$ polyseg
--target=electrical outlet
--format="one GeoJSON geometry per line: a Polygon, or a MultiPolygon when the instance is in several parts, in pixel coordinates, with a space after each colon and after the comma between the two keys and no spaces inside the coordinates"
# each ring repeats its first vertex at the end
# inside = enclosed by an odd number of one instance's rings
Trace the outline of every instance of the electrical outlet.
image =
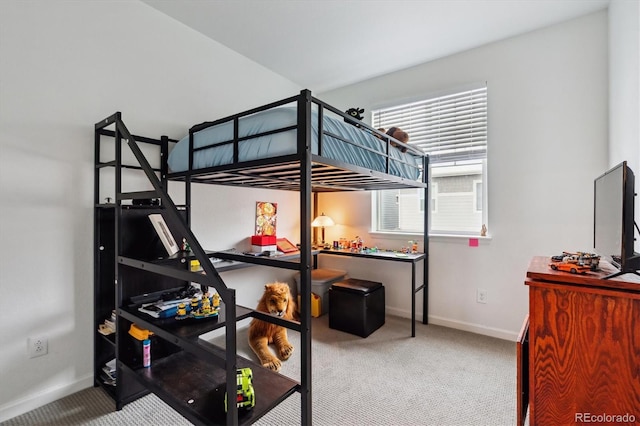
{"type": "Polygon", "coordinates": [[[477,289],[477,303],[487,304],[487,290],[483,289],[477,289]]]}
{"type": "Polygon", "coordinates": [[[47,337],[41,336],[42,337],[30,338],[28,340],[28,345],[29,357],[33,358],[45,355],[48,353],[48,341],[47,337]]]}

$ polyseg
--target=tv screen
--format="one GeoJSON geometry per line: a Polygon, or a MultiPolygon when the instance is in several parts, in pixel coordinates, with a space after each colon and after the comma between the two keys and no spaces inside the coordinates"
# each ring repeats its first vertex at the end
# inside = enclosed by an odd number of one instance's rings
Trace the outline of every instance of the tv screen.
{"type": "Polygon", "coordinates": [[[623,273],[633,272],[637,269],[640,258],[634,254],[634,174],[624,161],[595,179],[594,184],[594,251],[600,255],[623,273]]]}

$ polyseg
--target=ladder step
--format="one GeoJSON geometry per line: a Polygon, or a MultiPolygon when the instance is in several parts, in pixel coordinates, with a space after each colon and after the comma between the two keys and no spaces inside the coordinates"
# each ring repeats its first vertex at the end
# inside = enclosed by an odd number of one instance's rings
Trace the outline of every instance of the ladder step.
{"type": "Polygon", "coordinates": [[[144,191],[134,192],[122,193],[118,194],[118,200],[126,200],[141,199],[145,199],[158,198],[158,193],[154,190],[149,191],[144,191]]]}

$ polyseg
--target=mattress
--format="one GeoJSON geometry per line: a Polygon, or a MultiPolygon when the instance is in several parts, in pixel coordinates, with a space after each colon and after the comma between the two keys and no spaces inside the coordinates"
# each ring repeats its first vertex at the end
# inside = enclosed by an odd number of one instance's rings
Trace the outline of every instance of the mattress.
{"type": "MultiPolygon", "coordinates": [[[[324,157],[381,172],[386,174],[386,143],[370,133],[336,118],[323,115],[323,135],[321,153],[318,146],[318,112],[312,109],[312,153],[324,157]],[[351,142],[347,143],[326,133],[334,134],[351,142]]],[[[295,128],[287,130],[285,128],[297,125],[297,111],[295,107],[278,107],[244,117],[238,120],[238,138],[251,137],[238,143],[238,161],[241,162],[295,154],[297,141],[295,128]],[[271,134],[252,137],[266,132],[276,132],[271,134]]],[[[233,164],[233,153],[234,125],[232,120],[224,123],[209,127],[194,134],[194,148],[207,148],[194,152],[193,170],[225,165],[233,164]]],[[[390,148],[389,174],[416,181],[420,176],[422,157],[408,151],[404,153],[395,148],[390,148]]],[[[171,172],[183,172],[189,169],[189,137],[186,136],[178,142],[170,152],[168,163],[171,172]]]]}

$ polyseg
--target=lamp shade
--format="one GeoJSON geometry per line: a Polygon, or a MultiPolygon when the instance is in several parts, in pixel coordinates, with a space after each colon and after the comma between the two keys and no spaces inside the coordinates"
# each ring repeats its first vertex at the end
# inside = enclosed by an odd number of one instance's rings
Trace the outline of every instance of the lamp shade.
{"type": "Polygon", "coordinates": [[[314,227],[323,227],[334,226],[335,224],[333,220],[329,217],[323,213],[319,216],[318,216],[312,221],[311,226],[314,227]]]}

